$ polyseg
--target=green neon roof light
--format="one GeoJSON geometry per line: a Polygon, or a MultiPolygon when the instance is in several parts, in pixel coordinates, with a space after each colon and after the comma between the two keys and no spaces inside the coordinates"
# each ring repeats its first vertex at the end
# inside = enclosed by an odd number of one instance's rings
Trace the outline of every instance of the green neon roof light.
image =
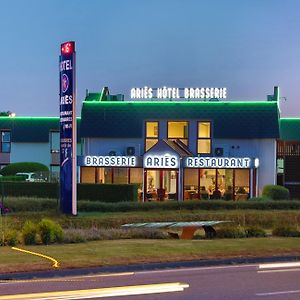
{"type": "Polygon", "coordinates": [[[150,104],[154,105],[167,104],[173,105],[177,104],[186,105],[190,104],[205,105],[233,105],[237,104],[250,105],[268,105],[272,106],[277,104],[277,102],[267,101],[225,101],[200,101],[162,101],[158,100],[160,101],[101,101],[83,101],[83,104],[94,105],[118,105],[133,104],[131,105],[140,104],[150,104]]]}

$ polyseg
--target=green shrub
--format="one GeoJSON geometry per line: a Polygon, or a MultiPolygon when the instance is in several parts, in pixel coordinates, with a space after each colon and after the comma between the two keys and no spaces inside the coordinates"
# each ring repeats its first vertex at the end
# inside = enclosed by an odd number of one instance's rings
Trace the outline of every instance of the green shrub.
{"type": "Polygon", "coordinates": [[[288,200],[289,198],[289,190],[286,188],[282,186],[276,185],[268,185],[264,186],[262,194],[263,196],[269,198],[273,200],[288,200]]]}
{"type": "Polygon", "coordinates": [[[43,219],[39,222],[38,227],[38,231],[40,235],[42,243],[47,245],[51,243],[58,242],[62,242],[63,240],[63,231],[60,225],[49,219],[43,219]]]}
{"type": "Polygon", "coordinates": [[[276,236],[291,237],[299,237],[300,235],[300,233],[295,226],[291,225],[282,225],[274,228],[272,232],[272,235],[276,236]]]}
{"type": "Polygon", "coordinates": [[[267,235],[265,231],[260,227],[256,226],[248,226],[250,227],[246,227],[245,230],[246,237],[266,237],[267,235]]]}
{"type": "Polygon", "coordinates": [[[10,230],[6,233],[5,238],[5,244],[9,246],[16,246],[19,242],[18,238],[18,234],[16,230],[10,230]]]}
{"type": "Polygon", "coordinates": [[[6,182],[9,181],[24,181],[25,179],[20,176],[0,176],[0,181],[6,182]]]}
{"type": "Polygon", "coordinates": [[[36,244],[37,240],[37,227],[34,223],[30,221],[26,221],[24,225],[23,224],[22,233],[23,240],[25,245],[32,245],[36,244]]]}
{"type": "Polygon", "coordinates": [[[19,162],[17,163],[13,163],[8,165],[1,169],[0,174],[4,176],[9,176],[14,175],[19,172],[45,172],[49,171],[49,170],[47,166],[43,164],[35,162],[19,162]]]}
{"type": "Polygon", "coordinates": [[[216,237],[219,238],[242,238],[246,237],[246,233],[244,228],[240,226],[228,225],[226,225],[221,227],[216,230],[216,237]]]}

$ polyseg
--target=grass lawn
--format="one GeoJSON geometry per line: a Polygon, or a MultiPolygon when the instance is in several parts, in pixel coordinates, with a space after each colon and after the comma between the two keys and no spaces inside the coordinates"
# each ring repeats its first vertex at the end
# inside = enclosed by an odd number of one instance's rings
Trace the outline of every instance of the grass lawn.
{"type": "MultiPolygon", "coordinates": [[[[72,244],[41,246],[20,246],[21,248],[44,254],[53,257],[59,261],[61,268],[70,268],[94,266],[101,266],[138,263],[161,262],[200,259],[254,256],[263,256],[300,254],[300,238],[280,238],[267,238],[228,239],[210,240],[124,240],[98,241],[79,244],[72,244]]],[[[40,270],[48,270],[52,269],[50,261],[13,250],[9,247],[0,247],[0,273],[40,270]]]]}

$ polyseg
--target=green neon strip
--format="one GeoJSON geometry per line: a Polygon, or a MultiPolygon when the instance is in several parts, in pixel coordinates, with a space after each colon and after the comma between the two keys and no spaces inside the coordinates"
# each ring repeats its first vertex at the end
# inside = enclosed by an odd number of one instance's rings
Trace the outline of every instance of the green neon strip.
{"type": "Polygon", "coordinates": [[[215,102],[211,101],[211,102],[207,101],[203,102],[197,101],[105,101],[101,102],[91,101],[83,101],[83,104],[88,105],[95,105],[93,106],[102,105],[129,105],[127,104],[136,105],[142,105],[140,104],[146,105],[150,104],[151,105],[162,105],[166,104],[171,105],[189,105],[210,106],[216,106],[237,105],[252,105],[250,106],[256,105],[275,106],[278,104],[275,102],[267,101],[253,101],[245,102],[241,101],[219,102],[215,102]]]}

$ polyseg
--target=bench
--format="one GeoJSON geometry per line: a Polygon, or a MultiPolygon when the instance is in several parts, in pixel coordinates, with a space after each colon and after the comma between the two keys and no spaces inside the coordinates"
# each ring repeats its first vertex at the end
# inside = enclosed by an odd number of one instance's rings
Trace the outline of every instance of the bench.
{"type": "Polygon", "coordinates": [[[137,223],[125,224],[120,227],[125,228],[137,228],[160,229],[182,229],[182,232],[180,236],[176,233],[172,232],[168,232],[169,235],[174,238],[188,239],[192,239],[197,229],[202,228],[204,229],[206,238],[212,238],[216,236],[216,232],[213,226],[219,224],[228,222],[230,221],[196,221],[192,222],[164,222],[142,223],[137,223]]]}

